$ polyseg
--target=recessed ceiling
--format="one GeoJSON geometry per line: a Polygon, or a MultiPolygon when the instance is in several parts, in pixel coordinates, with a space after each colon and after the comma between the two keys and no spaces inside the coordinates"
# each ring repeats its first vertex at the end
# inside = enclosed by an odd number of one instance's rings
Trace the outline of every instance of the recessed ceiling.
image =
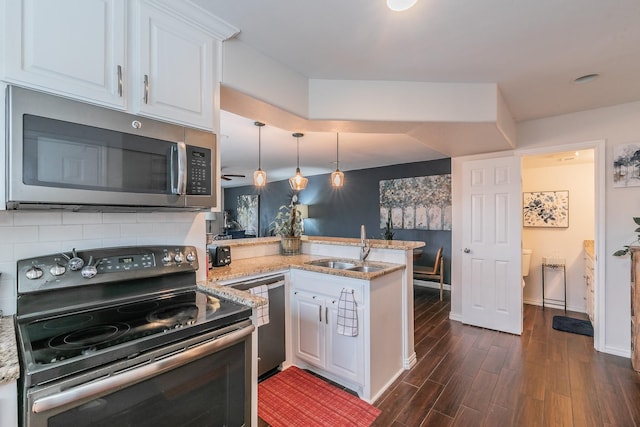
{"type": "MultiPolygon", "coordinates": [[[[312,2],[293,0],[190,0],[241,30],[236,37],[242,43],[310,79],[376,80],[446,83],[496,83],[513,118],[518,122],[640,100],[640,2],[636,0],[618,0],[611,2],[596,0],[542,0],[531,2],[440,0],[419,0],[414,7],[404,12],[391,12],[383,0],[327,0],[312,2]],[[574,84],[575,78],[597,73],[599,78],[584,84],[574,84]]],[[[412,133],[353,133],[344,135],[344,169],[348,170],[444,157],[435,150],[435,144],[424,145],[424,134],[436,133],[427,126],[412,133]]],[[[250,172],[257,167],[257,136],[252,122],[261,117],[246,117],[245,121],[223,113],[221,117],[221,136],[223,173],[250,172]],[[245,130],[232,128],[245,125],[245,130]]],[[[294,148],[294,138],[285,136],[298,129],[295,122],[278,122],[281,132],[271,151],[263,146],[263,166],[271,180],[288,178],[295,167],[295,150],[288,154],[287,139],[294,148]]],[[[308,133],[310,138],[301,141],[301,167],[304,174],[330,173],[335,137],[326,132],[308,133]]],[[[262,142],[268,143],[268,121],[262,142]]],[[[241,185],[235,180],[224,185],[241,185]]]]}
{"type": "Polygon", "coordinates": [[[561,0],[513,1],[419,0],[413,8],[401,13],[389,11],[384,0],[334,0],[312,1],[286,0],[191,0],[240,29],[237,39],[305,76],[320,79],[377,80],[436,82],[497,83],[515,119],[519,121],[640,100],[640,2],[636,0],[561,0]],[[600,78],[589,85],[572,85],[573,79],[591,73],[600,73],[600,78]]]}
{"type": "MultiPolygon", "coordinates": [[[[439,159],[445,156],[425,146],[417,140],[405,134],[358,133],[340,132],[339,155],[340,169],[345,172],[348,180],[348,171],[352,170],[439,159]]],[[[230,181],[222,182],[223,187],[232,187],[252,184],[253,172],[258,166],[258,132],[253,120],[229,112],[221,111],[221,129],[218,138],[221,151],[221,168],[223,174],[245,174],[246,178],[234,178],[230,181]]],[[[262,129],[262,153],[261,166],[267,173],[268,182],[287,179],[294,175],[296,163],[296,140],[291,134],[302,129],[281,129],[267,124],[262,129]]],[[[304,135],[300,140],[300,167],[303,175],[308,176],[332,173],[336,167],[336,132],[309,132],[302,130],[304,135]]]]}

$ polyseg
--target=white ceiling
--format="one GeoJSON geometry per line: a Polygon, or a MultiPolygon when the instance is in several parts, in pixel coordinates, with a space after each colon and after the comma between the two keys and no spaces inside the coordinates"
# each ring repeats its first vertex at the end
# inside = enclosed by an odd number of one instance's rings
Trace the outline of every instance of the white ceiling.
{"type": "MultiPolygon", "coordinates": [[[[414,8],[402,13],[388,11],[384,0],[334,0],[312,1],[288,0],[192,0],[197,4],[240,29],[237,39],[308,78],[463,83],[497,83],[516,122],[640,100],[640,0],[542,0],[532,1],[494,0],[419,0],[414,8]],[[575,78],[590,73],[601,73],[601,78],[580,86],[572,82],[575,78]]],[[[344,134],[341,138],[341,155],[346,170],[444,157],[405,134],[344,134]]],[[[221,120],[222,173],[251,171],[257,162],[257,133],[251,117],[245,119],[223,112],[221,120]]],[[[265,127],[263,134],[263,166],[272,181],[291,175],[295,166],[295,139],[289,135],[297,129],[278,130],[265,127]]],[[[301,169],[307,175],[330,172],[335,151],[335,134],[321,132],[301,139],[301,169]]],[[[232,181],[233,186],[250,182],[232,181]]]]}

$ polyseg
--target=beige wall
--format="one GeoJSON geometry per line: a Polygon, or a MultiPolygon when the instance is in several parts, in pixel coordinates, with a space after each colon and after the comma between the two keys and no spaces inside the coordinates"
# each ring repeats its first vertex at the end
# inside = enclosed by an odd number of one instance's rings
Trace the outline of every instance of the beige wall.
{"type": "MultiPolygon", "coordinates": [[[[583,248],[584,240],[594,240],[594,191],[594,163],[580,163],[561,166],[528,168],[522,168],[522,192],[543,191],[556,191],[565,190],[569,191],[569,228],[550,228],[524,227],[522,234],[522,243],[524,248],[533,249],[529,275],[525,278],[526,286],[523,293],[523,302],[538,305],[542,304],[542,269],[542,257],[547,256],[560,257],[566,259],[567,293],[567,308],[573,311],[586,312],[583,248]]],[[[546,269],[545,278],[545,297],[557,300],[564,300],[564,293],[561,270],[546,269]]]]}

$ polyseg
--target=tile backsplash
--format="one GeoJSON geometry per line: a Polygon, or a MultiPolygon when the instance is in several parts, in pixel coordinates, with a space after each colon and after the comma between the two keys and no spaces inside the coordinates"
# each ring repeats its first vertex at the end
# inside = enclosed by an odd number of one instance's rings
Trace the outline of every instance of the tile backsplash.
{"type": "MultiPolygon", "coordinates": [[[[0,308],[5,315],[15,313],[16,301],[16,262],[21,259],[59,252],[67,252],[74,248],[80,250],[104,247],[143,245],[159,245],[172,244],[197,246],[201,266],[205,266],[205,249],[206,245],[205,214],[189,212],[124,213],[74,212],[53,210],[49,211],[0,211],[0,308]]],[[[198,280],[206,279],[206,267],[201,267],[198,273],[198,280]]]]}

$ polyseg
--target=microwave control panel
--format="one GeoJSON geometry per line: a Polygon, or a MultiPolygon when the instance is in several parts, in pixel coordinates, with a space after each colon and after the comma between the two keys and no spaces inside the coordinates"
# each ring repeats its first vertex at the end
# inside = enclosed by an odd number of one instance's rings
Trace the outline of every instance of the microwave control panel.
{"type": "Polygon", "coordinates": [[[212,153],[210,149],[188,145],[186,150],[188,166],[187,187],[186,191],[188,195],[212,195],[212,153]]]}

